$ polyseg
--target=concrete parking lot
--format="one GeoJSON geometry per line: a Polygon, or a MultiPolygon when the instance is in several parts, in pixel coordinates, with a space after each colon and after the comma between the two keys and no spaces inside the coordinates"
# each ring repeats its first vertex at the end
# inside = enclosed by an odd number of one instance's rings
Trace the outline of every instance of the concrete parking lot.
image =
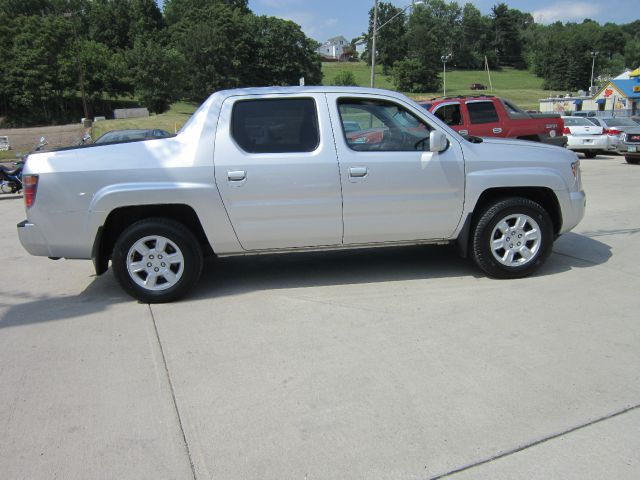
{"type": "Polygon", "coordinates": [[[513,281],[489,280],[448,247],[417,247],[316,254],[219,259],[209,262],[199,287],[189,299],[174,304],[150,306],[133,301],[122,293],[110,273],[94,277],[90,261],[53,261],[27,255],[18,242],[14,225],[24,218],[22,199],[0,195],[0,283],[0,479],[432,479],[439,478],[468,479],[638,479],[640,475],[640,263],[637,258],[640,234],[640,166],[628,165],[620,156],[582,160],[583,180],[588,197],[587,215],[575,231],[560,238],[549,261],[535,277],[513,281]]]}

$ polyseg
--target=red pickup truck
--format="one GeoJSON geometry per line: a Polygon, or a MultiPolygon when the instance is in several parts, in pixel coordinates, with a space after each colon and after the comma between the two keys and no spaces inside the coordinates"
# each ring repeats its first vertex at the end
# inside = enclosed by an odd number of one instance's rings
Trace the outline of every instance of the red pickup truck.
{"type": "Polygon", "coordinates": [[[489,95],[465,96],[439,98],[417,102],[459,133],[463,135],[485,137],[490,136],[515,138],[542,142],[559,146],[565,146],[567,142],[567,137],[562,135],[564,123],[560,116],[556,114],[527,113],[509,101],[501,98],[489,95]]]}

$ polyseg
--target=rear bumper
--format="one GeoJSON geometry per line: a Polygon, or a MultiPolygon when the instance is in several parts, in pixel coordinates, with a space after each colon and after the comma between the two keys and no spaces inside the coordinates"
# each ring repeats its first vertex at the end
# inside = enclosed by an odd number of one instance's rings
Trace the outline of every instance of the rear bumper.
{"type": "Polygon", "coordinates": [[[640,144],[629,144],[622,142],[620,142],[617,147],[617,151],[619,154],[631,157],[640,157],[640,144]],[[635,147],[636,152],[631,152],[629,151],[629,147],[635,147]]]}
{"type": "Polygon", "coordinates": [[[605,134],[601,136],[569,136],[567,147],[568,148],[574,151],[587,151],[591,150],[604,151],[611,149],[609,140],[605,134]]]}
{"type": "Polygon", "coordinates": [[[49,246],[39,228],[35,224],[30,223],[27,219],[17,224],[17,230],[19,239],[23,247],[30,254],[36,256],[52,256],[50,250],[49,246]]]}
{"type": "Polygon", "coordinates": [[[540,135],[540,141],[543,143],[547,144],[561,147],[565,147],[567,145],[568,139],[566,136],[562,135],[553,137],[544,135],[540,135]]]}

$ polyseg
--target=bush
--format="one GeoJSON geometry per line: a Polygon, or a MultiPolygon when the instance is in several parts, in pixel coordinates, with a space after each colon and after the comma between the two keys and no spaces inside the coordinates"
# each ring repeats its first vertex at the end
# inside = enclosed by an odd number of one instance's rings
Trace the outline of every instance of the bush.
{"type": "Polygon", "coordinates": [[[395,62],[392,74],[394,84],[400,90],[406,92],[434,92],[440,89],[441,85],[441,80],[438,73],[423,62],[416,59],[406,59],[395,62]]]}
{"type": "Polygon", "coordinates": [[[340,71],[334,78],[332,84],[338,86],[357,86],[354,74],[349,71],[340,71]]]}

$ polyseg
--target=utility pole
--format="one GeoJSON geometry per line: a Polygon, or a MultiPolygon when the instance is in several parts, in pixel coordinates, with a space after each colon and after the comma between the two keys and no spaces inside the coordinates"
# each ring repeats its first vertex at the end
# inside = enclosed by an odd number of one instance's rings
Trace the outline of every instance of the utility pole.
{"type": "Polygon", "coordinates": [[[371,58],[371,88],[375,88],[375,72],[376,50],[376,46],[377,24],[378,4],[378,0],[375,0],[374,10],[373,31],[372,45],[371,58]]]}
{"type": "MultiPolygon", "coordinates": [[[[591,51],[592,61],[592,70],[591,74],[590,91],[594,84],[593,85],[594,78],[594,73],[595,59],[599,52],[595,51],[591,51]]],[[[591,94],[591,90],[589,93],[591,94]]]]}
{"type": "Polygon", "coordinates": [[[80,57],[81,49],[80,42],[78,36],[74,17],[73,19],[74,13],[66,12],[62,16],[70,19],[72,25],[75,43],[76,45],[76,61],[78,69],[79,79],[79,85],[82,101],[84,117],[85,119],[89,119],[89,114],[87,105],[85,88],[84,83],[84,68],[80,57]]]}
{"type": "Polygon", "coordinates": [[[450,60],[452,56],[451,52],[449,54],[441,56],[441,60],[443,63],[443,96],[446,96],[446,62],[450,60]]]}

